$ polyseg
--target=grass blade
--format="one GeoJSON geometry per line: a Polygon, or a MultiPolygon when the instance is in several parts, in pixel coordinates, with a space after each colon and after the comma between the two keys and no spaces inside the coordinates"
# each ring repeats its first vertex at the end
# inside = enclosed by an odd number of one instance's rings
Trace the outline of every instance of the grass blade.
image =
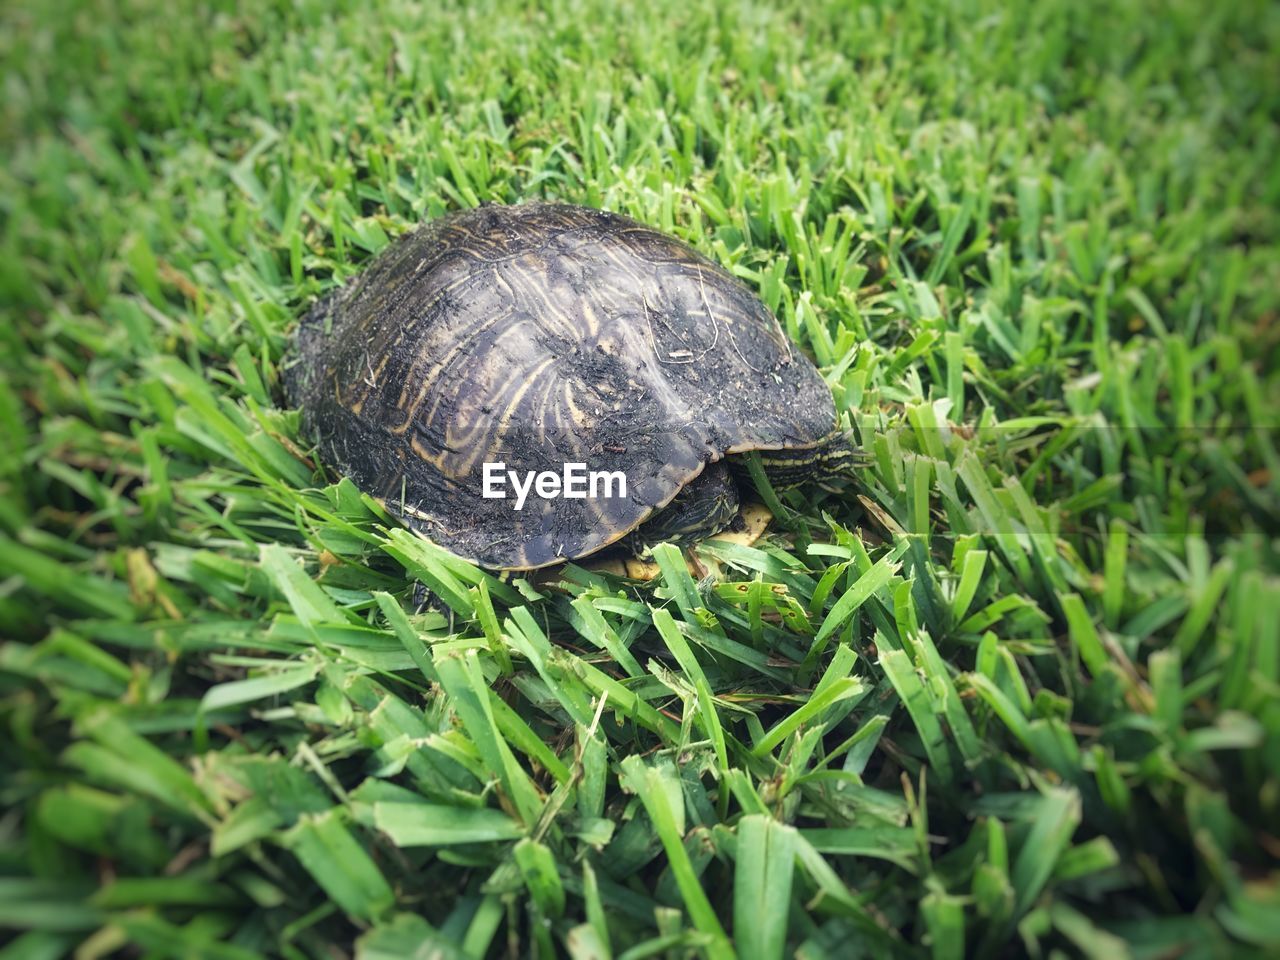
{"type": "Polygon", "coordinates": [[[737,867],[734,880],[734,937],[739,956],[751,960],[775,960],[784,956],[790,910],[792,880],[795,869],[795,830],[767,817],[748,815],[738,822],[735,862],[737,867]]]}

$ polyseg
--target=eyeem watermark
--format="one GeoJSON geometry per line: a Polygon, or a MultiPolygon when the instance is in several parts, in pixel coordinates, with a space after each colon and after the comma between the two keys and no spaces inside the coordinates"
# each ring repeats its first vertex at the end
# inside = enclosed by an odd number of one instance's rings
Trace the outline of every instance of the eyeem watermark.
{"type": "Polygon", "coordinates": [[[627,496],[625,472],[620,471],[588,471],[585,463],[565,463],[561,472],[549,471],[525,471],[523,478],[515,470],[507,470],[505,462],[486,462],[483,467],[483,497],[487,499],[508,499],[508,485],[515,496],[514,510],[521,511],[531,491],[543,499],[590,499],[623,497],[627,496]]]}

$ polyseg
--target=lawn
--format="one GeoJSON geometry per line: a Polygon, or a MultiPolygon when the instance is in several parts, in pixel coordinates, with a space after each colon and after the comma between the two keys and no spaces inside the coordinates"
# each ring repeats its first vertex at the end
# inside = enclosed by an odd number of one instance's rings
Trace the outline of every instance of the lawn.
{"type": "Polygon", "coordinates": [[[1262,957],[1280,949],[1280,163],[1280,7],[1263,2],[834,3],[576,2],[455,4],[16,0],[0,8],[0,855],[0,958],[681,957],[1262,957]],[[853,485],[786,492],[771,532],[754,546],[704,543],[701,582],[665,547],[652,583],[632,583],[569,566],[558,584],[505,583],[411,535],[352,485],[319,467],[279,384],[296,319],[402,231],[454,208],[548,197],[619,211],[676,234],[744,278],[821,369],[869,461],[853,485]],[[431,586],[443,609],[415,613],[417,582],[431,586]]]}

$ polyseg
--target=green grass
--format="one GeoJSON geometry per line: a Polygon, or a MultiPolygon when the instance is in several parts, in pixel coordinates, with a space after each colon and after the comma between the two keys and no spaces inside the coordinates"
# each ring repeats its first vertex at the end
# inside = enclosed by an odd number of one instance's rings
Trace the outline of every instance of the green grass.
{"type": "Polygon", "coordinates": [[[0,921],[3,957],[630,957],[1271,956],[1280,944],[1280,451],[1280,322],[1280,9],[1262,2],[984,4],[694,3],[411,4],[24,2],[0,10],[0,372],[0,921]],[[634,587],[569,567],[560,590],[501,583],[406,533],[348,483],[317,469],[278,384],[291,326],[311,302],[413,224],[462,205],[547,196],[620,210],[685,238],[755,287],[829,377],[841,412],[873,458],[855,489],[785,494],[786,523],[753,549],[708,543],[726,578],[697,584],[669,553],[654,584],[634,587]],[[420,578],[448,611],[415,616],[408,598],[420,578]]]}

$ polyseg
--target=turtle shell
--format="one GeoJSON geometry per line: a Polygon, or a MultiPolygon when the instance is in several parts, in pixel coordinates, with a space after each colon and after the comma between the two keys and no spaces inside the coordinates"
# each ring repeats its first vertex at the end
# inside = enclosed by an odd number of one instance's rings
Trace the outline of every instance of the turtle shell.
{"type": "Polygon", "coordinates": [[[672,500],[709,462],[751,450],[813,447],[837,424],[832,394],[813,364],[790,343],[769,310],[744,284],[685,243],[618,214],[563,204],[488,205],[431,222],[388,246],[355,281],[319,302],[298,327],[295,356],[285,372],[286,389],[325,462],[386,503],[408,526],[455,553],[492,568],[531,569],[590,554],[623,537],[672,500]],[[523,478],[528,471],[562,474],[566,462],[626,475],[626,497],[543,498],[531,491],[519,511],[514,497],[484,497],[484,464],[500,462],[523,478]]]}

